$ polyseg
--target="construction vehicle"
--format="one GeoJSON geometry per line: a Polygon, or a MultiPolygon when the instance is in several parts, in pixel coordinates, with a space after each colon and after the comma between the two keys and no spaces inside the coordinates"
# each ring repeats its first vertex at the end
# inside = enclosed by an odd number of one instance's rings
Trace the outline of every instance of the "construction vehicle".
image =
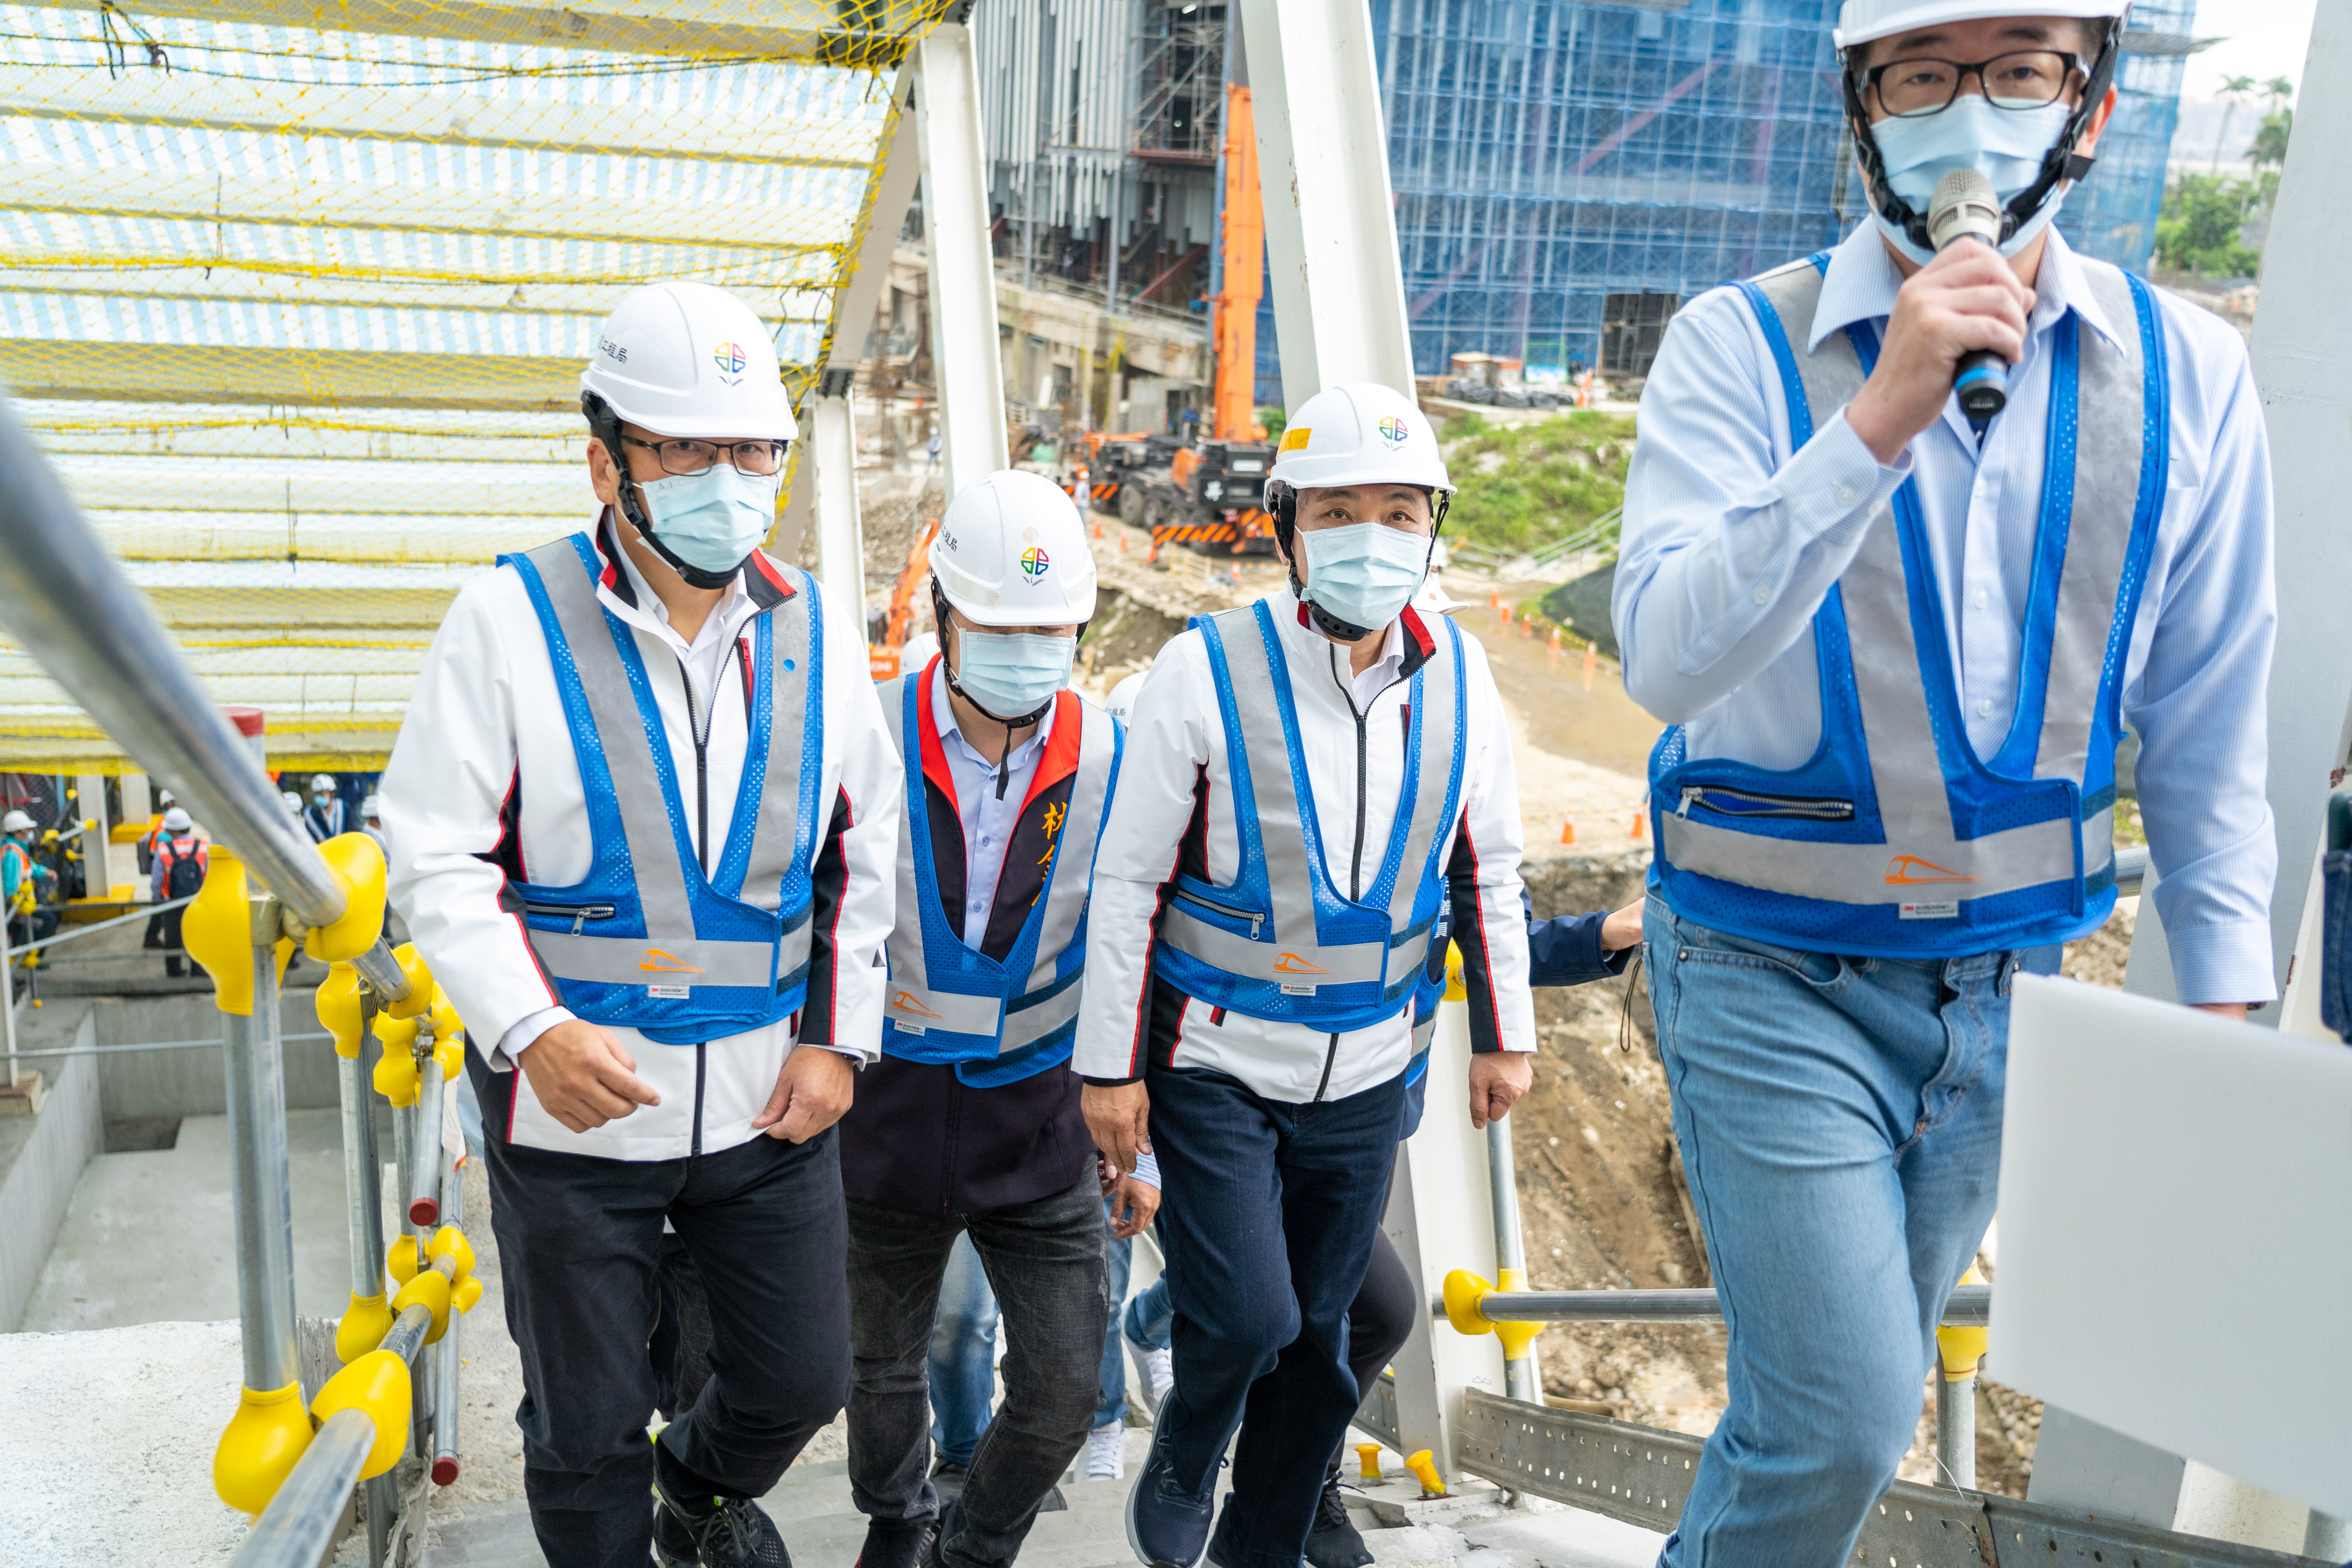
{"type": "MultiPolygon", "coordinates": [[[[1275,454],[1255,415],[1255,324],[1261,293],[1265,232],[1250,88],[1227,84],[1224,124],[1221,287],[1212,301],[1214,367],[1211,414],[1204,432],[1189,440],[1155,434],[1141,442],[1140,462],[1123,476],[1113,504],[1121,518],[1150,528],[1154,548],[1181,543],[1202,553],[1271,555],[1276,545],[1273,521],[1263,507],[1264,484],[1275,454]]],[[[1105,464],[1092,465],[1099,506],[1105,464]]]]}

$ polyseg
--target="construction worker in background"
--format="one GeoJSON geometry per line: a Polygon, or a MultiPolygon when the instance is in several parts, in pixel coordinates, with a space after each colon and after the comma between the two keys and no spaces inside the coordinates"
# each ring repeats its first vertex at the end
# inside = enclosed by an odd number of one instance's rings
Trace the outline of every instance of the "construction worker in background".
{"type": "MultiPolygon", "coordinates": [[[[208,864],[208,846],[201,840],[186,810],[174,806],[165,811],[159,828],[152,873],[151,897],[158,903],[192,897],[202,888],[208,864]]],[[[152,938],[145,945],[164,949],[166,976],[178,977],[184,973],[182,928],[184,907],[163,911],[150,918],[152,938]]]]}
{"type": "Polygon", "coordinates": [[[2114,907],[2114,757],[2121,726],[2138,736],[2137,798],[2160,882],[2154,890],[2181,1000],[2235,1019],[2274,995],[2268,915],[2276,853],[2265,791],[2265,692],[2276,618],[2263,417],[2241,338],[2227,323],[2072,250],[2049,223],[2113,113],[2125,0],[2041,0],[2008,16],[1980,0],[1845,0],[1836,32],[1851,131],[1874,216],[1832,251],[1698,298],[1675,315],[1643,393],[1612,609],[1630,695],[1672,727],[1654,755],[1649,976],[1680,1147],[1729,1325],[1730,1405],[1706,1448],[1664,1563],[1841,1563],[1913,1437],[1940,1311],[1995,1211],[2011,977],[2056,971],[2060,944],[2098,927],[2114,907]],[[1934,246],[1924,217],[1942,180],[1969,169],[1991,184],[1999,241],[1934,246]],[[2006,408],[1972,420],[1953,392],[1965,356],[1982,350],[2006,370],[2006,408]]]}
{"type": "Polygon", "coordinates": [[[137,845],[138,870],[143,877],[152,873],[154,844],[163,831],[163,817],[176,801],[171,791],[159,789],[154,795],[153,809],[156,814],[137,845]]]}
{"type": "Polygon", "coordinates": [[[320,843],[345,831],[346,804],[338,792],[334,777],[321,773],[314,776],[311,781],[311,797],[303,812],[305,825],[314,841],[320,843]]]}
{"type": "Polygon", "coordinates": [[[856,1505],[869,1517],[863,1568],[979,1568],[1013,1562],[1054,1483],[1088,1437],[1106,1333],[1106,1197],[1124,1237],[1148,1223],[1158,1206],[1157,1175],[1148,1166],[1103,1184],[1069,1064],[1083,989],[1088,893],[1099,831],[1119,774],[1118,725],[1068,686],[1076,648],[1096,605],[1096,570],[1074,504],[1055,482],[1035,473],[1002,470],[964,488],[949,507],[930,557],[932,607],[943,650],[923,667],[878,688],[904,783],[881,1061],[867,1070],[841,1134],[848,1208],[854,1386],[849,1407],[850,1476],[856,1505]],[[967,1459],[957,1495],[943,1509],[930,1479],[926,1363],[952,1248],[969,1236],[1010,1339],[1005,1401],[967,1459]]]}
{"type": "Polygon", "coordinates": [[[13,950],[53,936],[59,919],[55,908],[42,907],[38,894],[45,883],[54,896],[55,871],[34,858],[31,850],[38,831],[34,819],[22,810],[10,810],[0,820],[0,906],[5,906],[8,939],[13,950]]]}
{"type": "Polygon", "coordinates": [[[542,1553],[565,1566],[662,1564],[782,1564],[789,1556],[757,1499],[842,1407],[850,1380],[844,1208],[834,1124],[849,1104],[856,1068],[877,1051],[900,785],[866,664],[863,626],[832,611],[812,577],[762,555],[794,422],[763,322],[734,296],[704,284],[662,283],[627,294],[604,323],[582,382],[596,509],[581,533],[512,556],[460,593],[437,632],[379,793],[394,904],[468,1028],[468,1071],[481,1105],[509,1323],[522,1358],[525,1490],[542,1553]],[[656,1270],[666,1220],[683,1239],[709,1291],[713,1376],[649,1447],[656,1270]]]}
{"type": "Polygon", "coordinates": [[[381,820],[381,800],[378,794],[372,792],[362,799],[361,805],[362,830],[381,847],[384,841],[381,820]]]}
{"type": "Polygon", "coordinates": [[[296,790],[281,790],[281,802],[289,816],[306,832],[311,831],[301,797],[296,790]]]}
{"type": "Polygon", "coordinates": [[[1519,813],[1505,717],[1481,649],[1449,621],[1412,611],[1451,486],[1431,427],[1411,398],[1379,385],[1340,385],[1307,400],[1286,430],[1267,486],[1289,587],[1251,606],[1200,620],[1161,651],[1136,700],[1124,773],[1097,862],[1076,1065],[1097,1146],[1122,1171],[1153,1149],[1165,1180],[1160,1227],[1173,1279],[1173,1385],[1127,1507],[1130,1541],[1140,1561],[1165,1568],[1295,1568],[1314,1521],[1328,1460],[1360,1400],[1344,1325],[1369,1265],[1405,1106],[1417,1004],[1435,998],[1427,959],[1446,922],[1464,952],[1475,1052],[1469,1072],[1470,1119],[1481,1128],[1527,1090],[1536,1040],[1520,927],[1519,813]],[[1212,1485],[1236,1425],[1233,1493],[1212,1539],[1212,1485]]]}

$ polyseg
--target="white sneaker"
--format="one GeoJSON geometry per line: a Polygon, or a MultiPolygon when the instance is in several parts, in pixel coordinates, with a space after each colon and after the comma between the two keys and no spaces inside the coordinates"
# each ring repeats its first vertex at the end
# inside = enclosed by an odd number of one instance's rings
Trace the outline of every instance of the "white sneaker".
{"type": "Polygon", "coordinates": [[[1147,1412],[1156,1425],[1163,1401],[1173,1385],[1172,1353],[1170,1349],[1148,1349],[1131,1339],[1126,1339],[1127,1349],[1142,1385],[1139,1396],[1147,1412]]]}
{"type": "Polygon", "coordinates": [[[1123,1423],[1113,1422],[1093,1429],[1087,1437],[1083,1462],[1083,1479],[1088,1483],[1120,1480],[1124,1478],[1123,1423]]]}

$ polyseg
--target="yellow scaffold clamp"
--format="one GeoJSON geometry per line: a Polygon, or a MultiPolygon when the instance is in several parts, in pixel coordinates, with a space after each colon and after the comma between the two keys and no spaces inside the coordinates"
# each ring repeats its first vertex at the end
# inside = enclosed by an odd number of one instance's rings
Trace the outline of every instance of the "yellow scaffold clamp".
{"type": "MultiPolygon", "coordinates": [[[[183,915],[183,943],[188,956],[204,967],[213,980],[219,1011],[249,1018],[254,1003],[255,917],[246,866],[227,846],[215,844],[210,850],[206,875],[200,891],[183,915]]],[[[294,948],[291,939],[264,934],[274,940],[278,974],[281,982],[294,948]]]]}
{"type": "MultiPolygon", "coordinates": [[[[1989,1327],[1938,1326],[1937,1336],[1944,1380],[1948,1383],[1965,1382],[1974,1377],[1989,1343],[1989,1327]]],[[[1958,1281],[1962,1284],[1981,1284],[1986,1282],[1979,1269],[1972,1264],[1958,1281]]]]}
{"type": "Polygon", "coordinates": [[[381,848],[364,832],[349,832],[328,840],[319,845],[320,853],[346,894],[344,915],[327,925],[310,927],[304,936],[305,952],[322,962],[355,959],[368,951],[379,938],[383,925],[386,867],[381,848]]]}
{"type": "Polygon", "coordinates": [[[299,1382],[276,1390],[242,1389],[239,1406],[216,1444],[212,1473],[217,1496],[229,1506],[252,1515],[266,1508],[312,1440],[314,1430],[310,1413],[304,1408],[299,1382]]]}
{"type": "MultiPolygon", "coordinates": [[[[1501,1343],[1506,1361],[1526,1360],[1530,1344],[1540,1332],[1541,1323],[1489,1320],[1483,1310],[1486,1296],[1497,1289],[1472,1270],[1457,1270],[1446,1273],[1442,1292],[1448,1320],[1456,1332],[1470,1337],[1493,1333],[1501,1343]]],[[[1507,1270],[1501,1271],[1501,1291],[1516,1292],[1528,1289],[1522,1271],[1507,1270]]]]}

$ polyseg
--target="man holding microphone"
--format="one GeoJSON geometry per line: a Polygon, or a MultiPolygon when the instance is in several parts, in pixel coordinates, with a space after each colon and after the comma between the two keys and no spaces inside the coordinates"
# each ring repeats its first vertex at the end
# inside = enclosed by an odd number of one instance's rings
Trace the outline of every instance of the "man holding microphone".
{"type": "Polygon", "coordinates": [[[2275,616],[2265,434],[2242,340],[2225,323],[2070,250],[2050,224],[2109,118],[2126,0],[2056,0],[2020,16],[1981,0],[1845,0],[1837,36],[1850,123],[1874,217],[1832,251],[1699,298],[1675,318],[1644,390],[1613,610],[1630,693],[1671,727],[1651,764],[1656,855],[1644,936],[1676,1128],[1728,1321],[1732,1400],[1696,1476],[1664,1563],[1840,1563],[1912,1438],[1941,1304],[1977,1249],[1995,1207],[2011,977],[2055,970],[2059,944],[2096,928],[2114,907],[2114,749],[2125,727],[2139,737],[2138,797],[2161,883],[2154,892],[2183,1000],[2235,1018],[2274,996],[2267,913],[2276,853],[2264,791],[2264,700],[2275,616]],[[1972,187],[1987,234],[1953,241],[1972,187]]]}

